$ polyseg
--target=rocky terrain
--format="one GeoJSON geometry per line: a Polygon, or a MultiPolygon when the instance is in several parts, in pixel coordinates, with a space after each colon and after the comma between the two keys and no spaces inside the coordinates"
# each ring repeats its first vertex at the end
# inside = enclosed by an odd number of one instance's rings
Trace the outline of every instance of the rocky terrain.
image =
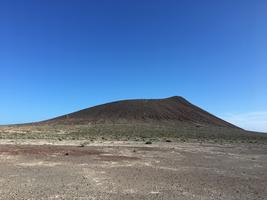
{"type": "Polygon", "coordinates": [[[191,200],[199,199],[212,200],[265,200],[267,195],[267,146],[256,144],[227,144],[222,145],[206,143],[155,143],[148,145],[136,142],[113,142],[95,143],[83,146],[72,143],[63,142],[56,145],[45,145],[45,142],[37,142],[33,146],[33,141],[19,145],[4,144],[2,140],[0,147],[0,200],[45,199],[81,200],[85,199],[110,200],[146,199],[191,200]]]}

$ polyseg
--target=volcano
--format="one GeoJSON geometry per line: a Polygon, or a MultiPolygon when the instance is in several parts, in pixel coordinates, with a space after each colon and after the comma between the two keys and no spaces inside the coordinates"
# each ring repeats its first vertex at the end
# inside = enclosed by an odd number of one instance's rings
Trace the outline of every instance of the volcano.
{"type": "Polygon", "coordinates": [[[105,124],[110,123],[115,124],[119,124],[123,123],[128,124],[142,123],[159,124],[163,123],[180,124],[182,123],[191,124],[195,126],[211,126],[233,128],[238,128],[238,127],[219,118],[196,106],[192,104],[183,97],[175,96],[170,98],[158,99],[145,99],[125,100],[108,103],[92,107],[44,121],[37,123],[40,124],[65,124],[69,125],[96,124],[105,124]]]}

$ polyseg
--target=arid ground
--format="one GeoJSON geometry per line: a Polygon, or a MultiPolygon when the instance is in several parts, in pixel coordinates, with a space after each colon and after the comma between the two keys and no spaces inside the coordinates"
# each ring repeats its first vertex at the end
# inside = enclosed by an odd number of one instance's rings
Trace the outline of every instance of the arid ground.
{"type": "Polygon", "coordinates": [[[56,145],[41,140],[33,142],[29,140],[24,141],[0,140],[0,200],[45,199],[112,199],[116,200],[141,199],[157,199],[180,200],[201,199],[244,200],[249,199],[253,200],[267,199],[267,144],[216,144],[207,142],[203,143],[175,142],[156,142],[152,144],[144,144],[144,142],[94,142],[84,145],[79,141],[58,141],[56,145]]]}

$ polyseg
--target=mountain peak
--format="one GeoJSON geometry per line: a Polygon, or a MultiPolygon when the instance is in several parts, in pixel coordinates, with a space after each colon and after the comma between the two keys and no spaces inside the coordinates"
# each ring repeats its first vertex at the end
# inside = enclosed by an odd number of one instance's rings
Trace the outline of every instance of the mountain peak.
{"type": "Polygon", "coordinates": [[[184,97],[180,96],[172,96],[165,99],[168,99],[178,101],[187,101],[184,97]]]}

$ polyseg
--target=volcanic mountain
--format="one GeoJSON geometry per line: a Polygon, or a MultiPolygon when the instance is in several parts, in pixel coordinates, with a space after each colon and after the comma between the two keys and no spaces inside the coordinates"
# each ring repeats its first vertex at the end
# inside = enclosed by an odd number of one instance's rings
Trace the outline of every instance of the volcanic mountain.
{"type": "Polygon", "coordinates": [[[179,124],[183,123],[190,124],[196,126],[211,126],[233,128],[239,128],[215,116],[192,104],[185,99],[178,96],[162,99],[146,99],[128,100],[118,101],[96,106],[82,110],[38,123],[39,124],[65,124],[69,125],[84,124],[103,124],[108,123],[119,124],[124,123],[128,124],[141,123],[150,123],[155,124],[166,123],[179,124]]]}

